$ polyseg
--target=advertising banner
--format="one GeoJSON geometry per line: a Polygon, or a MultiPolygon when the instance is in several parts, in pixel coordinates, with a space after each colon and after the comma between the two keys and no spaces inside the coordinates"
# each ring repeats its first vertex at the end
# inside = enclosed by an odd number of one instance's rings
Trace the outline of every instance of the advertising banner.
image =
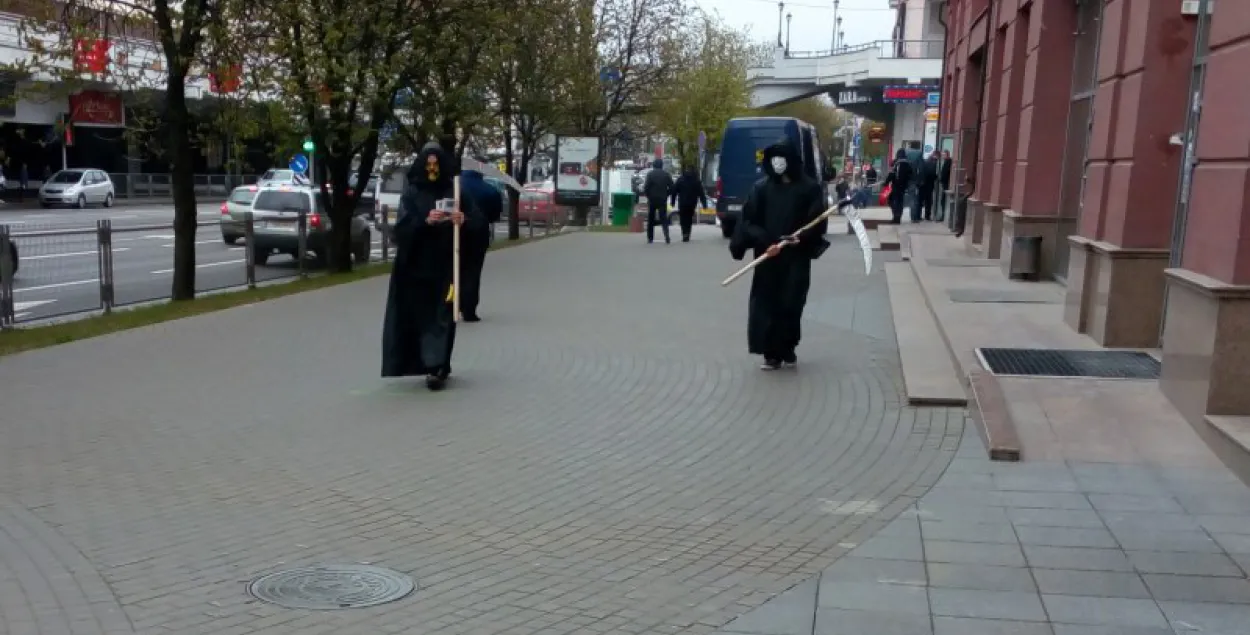
{"type": "Polygon", "coordinates": [[[599,184],[600,168],[599,164],[600,138],[594,137],[558,136],[556,140],[555,201],[557,205],[580,206],[593,206],[599,204],[600,189],[599,184]]]}

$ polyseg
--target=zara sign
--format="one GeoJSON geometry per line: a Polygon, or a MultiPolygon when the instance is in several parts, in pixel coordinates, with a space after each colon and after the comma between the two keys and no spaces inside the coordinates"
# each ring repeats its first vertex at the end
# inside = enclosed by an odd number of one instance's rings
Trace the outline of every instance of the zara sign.
{"type": "Polygon", "coordinates": [[[837,95],[836,101],[838,105],[865,103],[871,103],[873,100],[872,96],[862,94],[857,90],[851,89],[849,90],[840,91],[837,95]]]}

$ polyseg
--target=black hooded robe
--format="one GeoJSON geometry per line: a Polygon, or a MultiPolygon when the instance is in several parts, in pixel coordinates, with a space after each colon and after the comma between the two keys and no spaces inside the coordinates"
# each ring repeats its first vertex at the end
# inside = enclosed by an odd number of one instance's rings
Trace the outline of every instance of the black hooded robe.
{"type": "MultiPolygon", "coordinates": [[[[811,261],[821,256],[829,244],[824,238],[828,222],[822,222],[800,235],[799,244],[784,247],[778,255],[763,262],[754,271],[749,301],[748,344],[749,352],[775,360],[791,357],[800,340],[800,324],[811,280],[811,261]]],[[[763,156],[763,169],[767,176],[756,183],[744,206],[741,218],[730,241],[730,251],[735,260],[742,260],[748,250],[753,250],[756,258],[760,256],[772,245],[801,228],[824,212],[824,197],[819,184],[803,174],[798,153],[789,143],[779,143],[766,149],[763,156]],[[772,170],[771,160],[775,155],[787,158],[786,183],[772,170]]]]}
{"type": "MultiPolygon", "coordinates": [[[[408,182],[401,197],[399,217],[394,228],[395,258],[391,275],[382,338],[382,377],[395,377],[451,374],[450,364],[456,333],[450,290],[453,279],[453,226],[450,221],[433,225],[427,223],[428,214],[440,199],[451,199],[454,195],[453,176],[457,171],[455,162],[441,149],[427,147],[408,171],[408,182]],[[426,170],[426,160],[431,153],[438,157],[440,169],[436,180],[431,181],[426,170]]],[[[469,218],[472,199],[462,194],[461,208],[469,218]]]]}

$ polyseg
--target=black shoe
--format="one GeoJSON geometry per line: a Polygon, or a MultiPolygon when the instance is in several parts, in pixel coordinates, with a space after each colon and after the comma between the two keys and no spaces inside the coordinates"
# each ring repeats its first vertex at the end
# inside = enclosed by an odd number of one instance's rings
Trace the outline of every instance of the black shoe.
{"type": "Polygon", "coordinates": [[[450,369],[444,369],[426,376],[426,384],[427,388],[432,391],[442,391],[446,386],[450,373],[450,369]]]}
{"type": "Polygon", "coordinates": [[[773,371],[781,369],[783,364],[781,360],[770,358],[766,358],[759,368],[763,371],[773,371]]]}
{"type": "Polygon", "coordinates": [[[963,234],[963,233],[961,230],[960,232],[956,232],[954,235],[955,238],[961,238],[963,234]]]}
{"type": "Polygon", "coordinates": [[[781,360],[783,364],[789,366],[793,366],[797,365],[798,361],[797,355],[793,352],[790,352],[782,356],[781,360]]]}
{"type": "Polygon", "coordinates": [[[463,321],[473,323],[480,322],[481,320],[480,316],[477,315],[476,312],[470,312],[462,314],[463,321]]]}
{"type": "Polygon", "coordinates": [[[671,240],[669,237],[665,237],[665,243],[667,244],[671,244],[671,240]]]}
{"type": "Polygon", "coordinates": [[[683,236],[682,241],[683,242],[687,243],[690,242],[690,236],[683,236]]]}

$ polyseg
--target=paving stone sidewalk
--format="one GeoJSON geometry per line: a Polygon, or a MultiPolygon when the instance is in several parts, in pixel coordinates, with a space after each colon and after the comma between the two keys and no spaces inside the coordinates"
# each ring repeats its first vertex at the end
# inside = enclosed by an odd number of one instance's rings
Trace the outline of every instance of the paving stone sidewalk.
{"type": "Polygon", "coordinates": [[[762,374],[744,348],[748,281],[723,289],[717,283],[736,267],[716,229],[702,226],[693,243],[646,246],[639,235],[576,234],[489,255],[479,324],[464,325],[458,337],[453,383],[445,393],[429,394],[418,380],[379,380],[379,334],[387,280],[367,281],[0,359],[0,635],[475,634],[706,634],[828,567],[854,543],[863,542],[925,494],[953,457],[964,429],[963,409],[913,409],[902,404],[897,350],[882,272],[865,277],[854,237],[831,235],[835,246],[817,263],[797,371],[762,374]],[[291,610],[257,602],[246,593],[250,579],[294,566],[354,563],[386,567],[414,577],[420,588],[404,600],[369,609],[330,611],[291,610]]]}
{"type": "Polygon", "coordinates": [[[1085,635],[1250,635],[1250,490],[1220,468],[1158,467],[1104,463],[990,463],[976,434],[967,434],[948,472],[920,502],[823,572],[729,624],[718,633],[738,635],[1085,635]]]}

